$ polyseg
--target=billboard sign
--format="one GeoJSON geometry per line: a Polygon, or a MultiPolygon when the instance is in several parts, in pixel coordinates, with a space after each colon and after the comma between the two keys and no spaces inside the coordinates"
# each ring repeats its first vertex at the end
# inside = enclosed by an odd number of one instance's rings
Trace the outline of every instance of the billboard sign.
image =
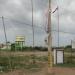
{"type": "Polygon", "coordinates": [[[25,41],[25,37],[23,36],[16,36],[16,42],[24,42],[25,41]]]}

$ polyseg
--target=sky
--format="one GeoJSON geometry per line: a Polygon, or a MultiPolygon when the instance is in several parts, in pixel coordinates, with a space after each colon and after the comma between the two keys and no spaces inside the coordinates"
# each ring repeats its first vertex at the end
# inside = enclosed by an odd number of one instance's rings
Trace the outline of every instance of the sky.
{"type": "MultiPolygon", "coordinates": [[[[7,40],[11,42],[15,42],[15,39],[17,35],[21,35],[25,36],[25,44],[28,45],[32,45],[32,25],[31,27],[32,23],[32,13],[31,0],[0,0],[0,42],[3,43],[5,42],[4,32],[3,28],[2,19],[1,17],[3,16],[4,17],[4,21],[6,30],[7,40]]],[[[71,44],[71,40],[75,40],[75,33],[74,35],[75,27],[75,7],[74,9],[75,4],[75,0],[52,0],[51,4],[52,10],[53,12],[58,5],[59,9],[59,32],[60,30],[59,35],[59,44],[60,46],[64,46],[70,44],[71,44]],[[65,32],[70,32],[68,33],[63,33],[65,32]]],[[[35,40],[35,46],[46,46],[45,41],[43,41],[47,38],[48,34],[47,36],[45,29],[47,28],[47,24],[48,14],[47,16],[48,8],[48,0],[33,0],[33,4],[34,22],[35,40]]],[[[56,32],[58,30],[58,13],[57,11],[53,14],[51,14],[51,16],[52,22],[51,20],[52,32],[52,42],[53,46],[58,46],[58,32],[56,32]],[[53,30],[57,30],[55,31],[53,31],[53,30]]]]}

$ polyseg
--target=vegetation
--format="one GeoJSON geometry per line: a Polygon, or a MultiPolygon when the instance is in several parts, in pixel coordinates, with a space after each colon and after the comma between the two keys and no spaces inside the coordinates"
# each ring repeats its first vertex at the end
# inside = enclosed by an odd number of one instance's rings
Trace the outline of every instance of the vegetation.
{"type": "Polygon", "coordinates": [[[34,69],[35,70],[36,68],[36,71],[40,69],[42,68],[40,67],[44,67],[43,66],[42,62],[47,62],[47,57],[41,56],[35,56],[31,55],[29,56],[14,56],[6,57],[8,56],[4,57],[6,56],[0,56],[0,69],[1,73],[3,70],[5,72],[10,70],[10,69],[14,70],[15,69],[24,69],[33,70],[34,69]],[[37,61],[33,64],[33,60],[37,61]]]}
{"type": "Polygon", "coordinates": [[[71,45],[67,45],[66,47],[65,45],[64,51],[67,52],[71,52],[72,48],[71,45]]]}
{"type": "Polygon", "coordinates": [[[66,67],[70,68],[75,67],[75,63],[68,63],[70,64],[65,63],[63,64],[58,64],[54,66],[57,67],[66,67]]]}
{"type": "Polygon", "coordinates": [[[22,48],[19,46],[15,46],[15,44],[11,44],[11,51],[16,51],[14,50],[21,51],[35,51],[33,50],[38,51],[48,51],[46,47],[40,47],[36,46],[33,48],[32,46],[28,47],[26,46],[22,48]]]}

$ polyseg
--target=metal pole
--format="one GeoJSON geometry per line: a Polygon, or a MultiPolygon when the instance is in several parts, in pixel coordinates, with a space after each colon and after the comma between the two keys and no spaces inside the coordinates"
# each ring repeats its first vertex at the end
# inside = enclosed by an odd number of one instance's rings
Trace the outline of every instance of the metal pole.
{"type": "Polygon", "coordinates": [[[35,56],[34,51],[35,53],[34,46],[34,22],[33,24],[34,18],[33,7],[33,0],[31,0],[32,12],[32,29],[33,41],[33,55],[32,56],[33,62],[31,63],[35,64],[35,57],[34,54],[35,56]]]}
{"type": "Polygon", "coordinates": [[[59,40],[59,7],[57,5],[57,10],[58,22],[58,49],[59,47],[59,43],[60,45],[59,40]]]}
{"type": "Polygon", "coordinates": [[[72,39],[71,41],[71,64],[72,62],[72,39]]]}
{"type": "Polygon", "coordinates": [[[33,0],[31,0],[32,10],[32,27],[33,39],[33,49],[34,47],[34,30],[33,19],[33,15],[34,17],[33,12],[33,0]]]}
{"type": "Polygon", "coordinates": [[[51,30],[51,0],[49,0],[49,7],[48,20],[48,62],[49,68],[52,68],[53,64],[52,59],[52,43],[51,30]]]}

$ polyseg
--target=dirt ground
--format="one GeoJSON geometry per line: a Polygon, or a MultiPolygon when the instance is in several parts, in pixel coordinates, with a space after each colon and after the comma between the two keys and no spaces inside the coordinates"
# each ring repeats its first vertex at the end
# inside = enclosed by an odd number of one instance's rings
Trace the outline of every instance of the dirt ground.
{"type": "Polygon", "coordinates": [[[49,71],[47,69],[49,68],[46,67],[44,68],[40,71],[36,72],[29,72],[25,70],[15,70],[11,72],[5,73],[1,73],[0,75],[75,75],[75,68],[64,68],[58,67],[54,67],[53,70],[52,74],[48,74],[47,72],[49,71]]]}
{"type": "Polygon", "coordinates": [[[61,68],[54,68],[54,71],[55,75],[75,75],[75,68],[63,68],[59,67],[61,68]]]}

